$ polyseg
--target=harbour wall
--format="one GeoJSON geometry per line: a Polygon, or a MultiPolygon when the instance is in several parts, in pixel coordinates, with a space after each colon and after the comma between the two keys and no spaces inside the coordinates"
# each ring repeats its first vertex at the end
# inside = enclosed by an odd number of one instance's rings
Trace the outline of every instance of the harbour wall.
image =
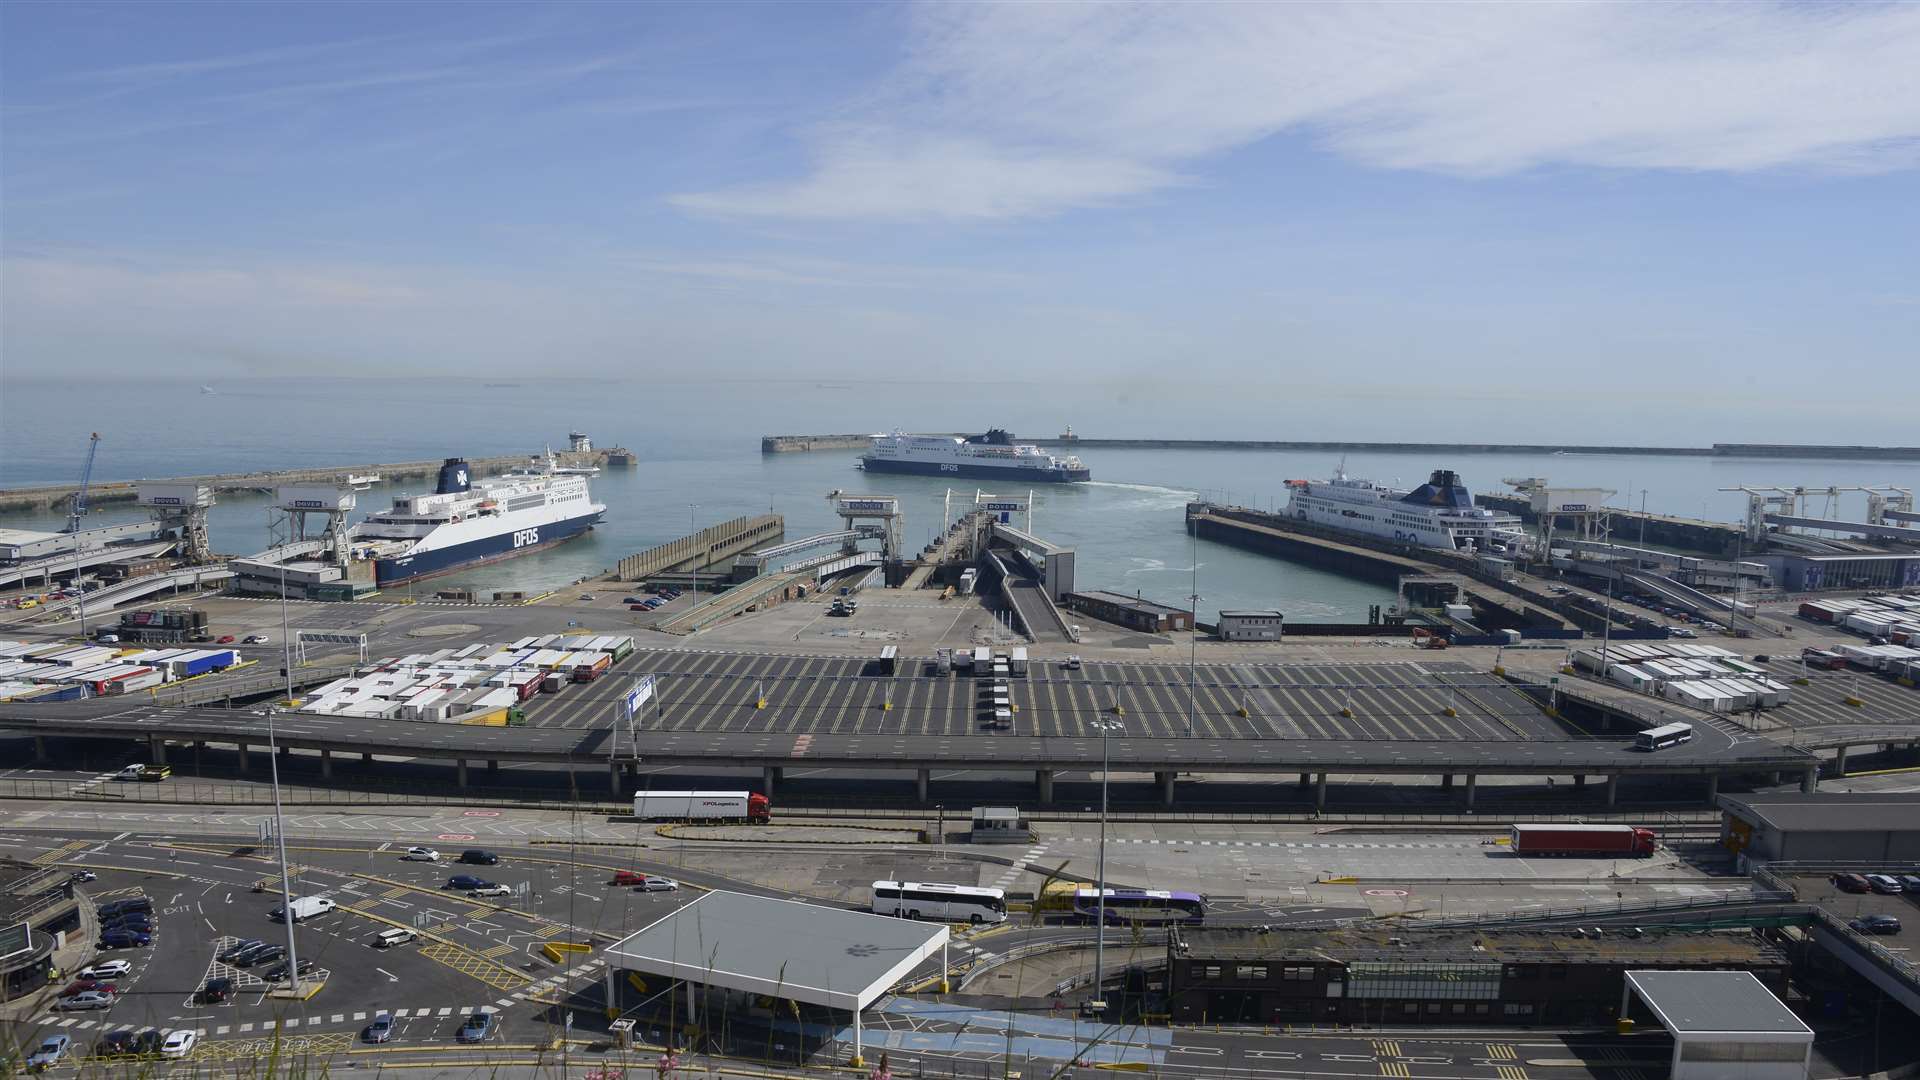
{"type": "MultiPolygon", "coordinates": [[[[143,481],[153,483],[206,485],[217,492],[270,490],[280,485],[333,483],[347,475],[378,475],[385,481],[436,478],[442,459],[180,477],[143,481]]],[[[63,505],[78,488],[76,483],[0,490],[0,512],[45,510],[63,505]]],[[[566,467],[632,467],[636,461],[634,453],[621,447],[585,452],[555,451],[557,463],[566,467]]],[[[88,485],[89,504],[135,501],[140,481],[103,481],[88,485]]],[[[467,458],[468,464],[475,475],[492,475],[530,463],[532,455],[520,454],[467,458]]]]}
{"type": "MultiPolygon", "coordinates": [[[[1128,438],[1094,438],[1077,436],[1020,436],[1019,441],[1050,447],[1198,450],[1246,450],[1383,453],[1436,455],[1459,454],[1494,454],[1527,455],[1578,454],[1625,456],[1741,457],[1920,461],[1920,447],[1716,443],[1703,447],[1621,446],[1604,445],[1432,443],[1128,438]]],[[[766,454],[867,448],[871,434],[767,435],[761,438],[761,451],[766,454]]]]}

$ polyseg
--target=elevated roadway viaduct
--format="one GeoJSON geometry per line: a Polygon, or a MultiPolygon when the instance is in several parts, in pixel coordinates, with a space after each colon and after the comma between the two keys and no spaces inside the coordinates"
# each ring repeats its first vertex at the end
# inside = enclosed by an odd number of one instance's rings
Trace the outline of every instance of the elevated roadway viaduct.
{"type": "MultiPolygon", "coordinates": [[[[1480,776],[1602,777],[1610,806],[1620,777],[1707,777],[1710,799],[1722,774],[1797,773],[1810,790],[1817,783],[1818,763],[1804,752],[1761,740],[1715,745],[1705,740],[1656,754],[1634,753],[1624,741],[1595,740],[1553,742],[1167,738],[1059,736],[981,734],[958,737],[890,733],[795,732],[772,722],[745,730],[639,730],[637,755],[623,723],[591,728],[461,726],[290,713],[274,717],[277,745],[320,754],[322,777],[331,778],[334,756],[395,757],[446,762],[463,788],[472,762],[531,764],[576,771],[606,769],[614,792],[621,791],[623,773],[642,764],[712,770],[759,768],[770,789],[788,768],[913,773],[923,803],[932,774],[1033,772],[1040,802],[1051,802],[1056,772],[1099,770],[1106,759],[1112,772],[1154,774],[1163,804],[1173,807],[1180,773],[1297,776],[1324,808],[1329,776],[1443,776],[1447,787],[1464,778],[1463,803],[1471,810],[1480,776]]],[[[42,757],[49,737],[130,740],[144,744],[149,760],[164,762],[169,744],[235,746],[242,772],[248,771],[249,754],[268,745],[268,717],[263,709],[170,708],[108,699],[40,706],[0,704],[0,730],[33,737],[42,757]]]]}

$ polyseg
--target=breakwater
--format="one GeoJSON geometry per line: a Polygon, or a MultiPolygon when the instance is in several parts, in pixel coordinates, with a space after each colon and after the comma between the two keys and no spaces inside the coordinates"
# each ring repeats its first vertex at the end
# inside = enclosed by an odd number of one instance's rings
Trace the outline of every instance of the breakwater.
{"type": "MultiPolygon", "coordinates": [[[[441,459],[150,479],[144,483],[203,484],[217,492],[268,491],[280,485],[333,483],[347,476],[378,475],[384,482],[436,477],[443,460],[441,459]]],[[[43,510],[63,505],[77,489],[77,485],[59,484],[0,490],[0,512],[43,510]]],[[[555,451],[557,463],[565,467],[631,467],[637,462],[634,453],[622,447],[581,452],[555,451]]],[[[103,481],[90,484],[87,497],[90,504],[135,501],[140,481],[103,481]]],[[[533,455],[520,454],[467,458],[474,475],[495,475],[531,462],[533,455]]]]}
{"type": "MultiPolygon", "coordinates": [[[[1064,436],[1020,436],[1019,441],[1043,446],[1073,449],[1088,448],[1199,450],[1240,450],[1422,454],[1584,455],[1865,460],[1920,461],[1920,447],[1717,443],[1702,447],[1551,444],[1446,443],[1126,438],[1064,436]]],[[[770,454],[867,448],[871,434],[828,434],[824,435],[766,435],[761,438],[761,453],[770,454]]]]}

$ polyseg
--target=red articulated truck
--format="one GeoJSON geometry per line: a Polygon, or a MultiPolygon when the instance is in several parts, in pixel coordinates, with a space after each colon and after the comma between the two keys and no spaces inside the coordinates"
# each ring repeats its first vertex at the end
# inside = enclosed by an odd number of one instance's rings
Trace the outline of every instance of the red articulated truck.
{"type": "Polygon", "coordinates": [[[1597,824],[1515,824],[1511,826],[1510,849],[1518,856],[1543,856],[1648,857],[1654,854],[1657,844],[1656,836],[1651,830],[1627,825],[1597,824]]]}

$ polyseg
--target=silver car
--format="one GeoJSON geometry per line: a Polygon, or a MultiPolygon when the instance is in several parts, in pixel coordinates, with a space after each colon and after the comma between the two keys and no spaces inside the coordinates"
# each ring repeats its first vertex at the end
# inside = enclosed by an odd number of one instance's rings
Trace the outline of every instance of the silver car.
{"type": "Polygon", "coordinates": [[[112,994],[99,991],[87,990],[56,1000],[54,1008],[61,1011],[78,1011],[110,1008],[116,1000],[112,994]]]}

